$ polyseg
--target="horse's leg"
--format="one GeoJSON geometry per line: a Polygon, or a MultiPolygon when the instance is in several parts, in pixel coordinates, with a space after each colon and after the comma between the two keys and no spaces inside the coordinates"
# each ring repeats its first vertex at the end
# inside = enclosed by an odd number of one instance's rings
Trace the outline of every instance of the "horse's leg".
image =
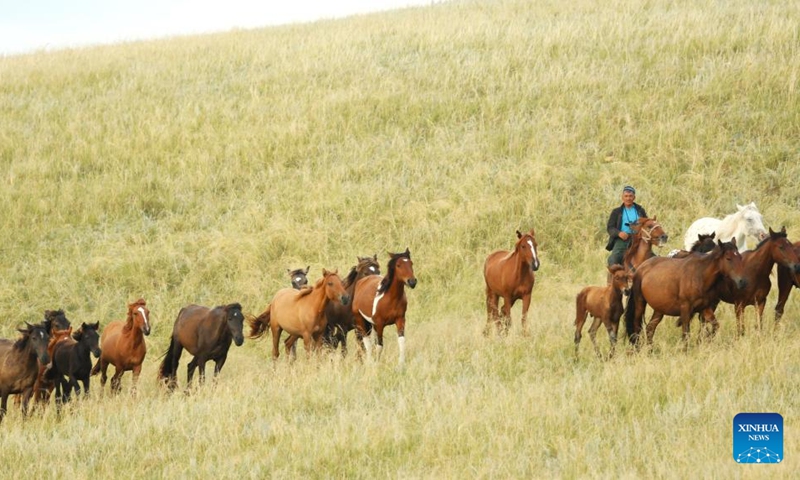
{"type": "Polygon", "coordinates": [[[192,381],[195,370],[198,366],[198,357],[195,357],[188,363],[187,368],[187,389],[190,385],[191,381],[192,381]]]}
{"type": "Polygon", "coordinates": [[[511,326],[511,308],[513,304],[512,298],[504,295],[503,300],[504,302],[501,311],[501,321],[502,325],[501,329],[501,333],[506,334],[509,330],[511,326]]]}
{"type": "Polygon", "coordinates": [[[402,366],[405,362],[405,339],[404,335],[405,323],[405,318],[404,317],[397,319],[396,324],[398,338],[399,360],[399,365],[402,366]]]}
{"type": "Polygon", "coordinates": [[[272,333],[273,353],[272,351],[273,360],[277,360],[279,356],[279,345],[280,337],[282,330],[278,325],[272,322],[272,333]]]}
{"type": "Polygon", "coordinates": [[[206,358],[203,358],[198,361],[199,375],[199,382],[201,385],[205,383],[205,367],[207,360],[206,358]]]}
{"type": "Polygon", "coordinates": [[[784,308],[793,287],[792,274],[788,268],[778,264],[777,270],[778,298],[775,308],[775,322],[779,324],[784,312],[784,308]]]}
{"type": "Polygon", "coordinates": [[[307,331],[303,333],[303,340],[306,351],[307,358],[310,358],[313,350],[314,350],[315,342],[313,336],[307,331]]]}
{"type": "Polygon", "coordinates": [[[7,406],[8,396],[9,394],[4,392],[1,399],[0,400],[0,424],[5,415],[7,410],[7,406]]]}
{"type": "Polygon", "coordinates": [[[120,392],[121,388],[121,378],[124,373],[124,369],[115,365],[115,372],[111,380],[111,391],[116,394],[120,392]]]}
{"type": "Polygon", "coordinates": [[[734,305],[735,309],[735,313],[737,325],[737,333],[742,337],[745,333],[744,318],[744,314],[745,306],[744,302],[736,302],[734,305]]]}
{"type": "Polygon", "coordinates": [[[586,320],[588,311],[579,306],[576,308],[575,329],[574,339],[575,351],[575,356],[577,357],[579,349],[579,345],[582,338],[582,329],[586,320]]]}
{"type": "Polygon", "coordinates": [[[170,373],[168,379],[168,388],[170,391],[174,390],[177,386],[177,373],[180,359],[182,354],[183,348],[181,343],[177,340],[173,342],[172,361],[170,369],[170,373]]]}
{"type": "Polygon", "coordinates": [[[755,307],[758,323],[758,327],[761,331],[763,320],[763,314],[766,303],[766,297],[762,298],[756,298],[755,303],[755,307]]]}
{"type": "Polygon", "coordinates": [[[100,363],[101,384],[101,388],[106,386],[107,378],[107,369],[109,364],[101,358],[102,359],[98,360],[100,363]]]}
{"type": "Polygon", "coordinates": [[[138,381],[142,368],[142,364],[138,364],[132,368],[132,387],[131,392],[134,397],[137,392],[138,381]]]}
{"type": "Polygon", "coordinates": [[[223,355],[215,361],[214,376],[215,377],[219,374],[225,364],[227,355],[223,355]]]}
{"type": "MultiPolygon", "coordinates": [[[[602,356],[598,346],[596,342],[596,333],[598,329],[601,322],[601,318],[597,317],[593,317],[593,322],[588,331],[596,354],[600,359],[602,356]]],[[[603,320],[604,324],[606,322],[603,320]]]]}
{"type": "Polygon", "coordinates": [[[384,326],[381,321],[375,324],[374,331],[376,335],[376,361],[379,361],[381,354],[383,346],[383,332],[384,326]]]}
{"type": "Polygon", "coordinates": [[[711,325],[711,331],[707,333],[709,337],[714,337],[719,327],[719,325],[715,315],[715,310],[712,308],[705,308],[701,314],[700,317],[706,325],[711,325]]]}
{"type": "Polygon", "coordinates": [[[606,326],[609,335],[610,347],[609,358],[613,358],[618,338],[619,320],[615,321],[609,320],[606,326]]]}
{"type": "Polygon", "coordinates": [[[529,293],[522,297],[522,310],[521,323],[523,337],[528,335],[527,324],[527,315],[531,300],[531,294],[529,293]]]}
{"type": "Polygon", "coordinates": [[[653,314],[650,321],[647,325],[646,330],[646,341],[648,345],[652,345],[653,341],[654,332],[656,328],[663,318],[664,314],[660,312],[654,310],[653,314]]]}

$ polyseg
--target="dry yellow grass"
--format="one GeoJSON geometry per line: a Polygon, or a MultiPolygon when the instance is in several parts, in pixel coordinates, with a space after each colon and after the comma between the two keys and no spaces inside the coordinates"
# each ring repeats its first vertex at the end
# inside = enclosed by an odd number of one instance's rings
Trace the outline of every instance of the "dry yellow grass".
{"type": "Polygon", "coordinates": [[[230,477],[575,478],[789,478],[797,471],[796,385],[800,384],[797,298],[791,298],[781,328],[773,327],[771,310],[760,333],[749,309],[747,336],[735,338],[731,306],[719,307],[722,329],[716,339],[683,349],[672,320],[659,327],[654,351],[597,362],[586,339],[577,360],[573,356],[574,295],[584,286],[605,281],[604,223],[624,183],[636,184],[639,199],[671,235],[670,248],[680,246],[683,232],[696,217],[731,214],[737,203],[756,201],[768,225],[800,238],[800,137],[798,5],[792,2],[534,2],[513,0],[498,2],[456,2],[304,25],[0,58],[0,199],[0,336],[10,338],[22,321],[37,322],[45,309],[63,308],[71,320],[107,323],[124,315],[126,303],[142,295],[155,318],[138,396],[101,394],[96,380],[91,399],[68,406],[60,418],[53,407],[24,421],[13,408],[0,426],[0,459],[8,476],[145,478],[230,477]],[[409,294],[407,366],[397,370],[396,334],[389,327],[383,357],[377,365],[326,357],[271,364],[266,340],[234,348],[217,383],[169,397],[156,384],[156,368],[179,308],[189,303],[213,305],[237,301],[258,315],[278,288],[288,285],[285,268],[312,265],[311,279],[325,268],[349,269],[359,255],[400,251],[410,247],[419,283],[409,294]],[[517,324],[507,338],[482,337],[485,314],[481,266],[487,252],[513,245],[514,230],[536,227],[542,260],[530,316],[531,337],[521,337],[517,324]],[[731,458],[732,418],[744,411],[773,411],[785,416],[785,462],[780,466],[742,467],[731,458]]]}

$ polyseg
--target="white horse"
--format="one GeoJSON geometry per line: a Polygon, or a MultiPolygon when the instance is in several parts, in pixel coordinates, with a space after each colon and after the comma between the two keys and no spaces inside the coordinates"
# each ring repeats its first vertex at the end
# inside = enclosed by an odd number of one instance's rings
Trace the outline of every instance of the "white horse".
{"type": "Polygon", "coordinates": [[[747,250],[746,237],[750,237],[759,242],[768,236],[764,226],[762,216],[753,201],[749,205],[742,206],[737,204],[738,212],[728,215],[722,221],[716,218],[706,217],[696,220],[688,229],[684,237],[685,248],[688,252],[697,240],[699,234],[709,234],[714,233],[717,240],[726,242],[735,237],[739,252],[747,250]]]}

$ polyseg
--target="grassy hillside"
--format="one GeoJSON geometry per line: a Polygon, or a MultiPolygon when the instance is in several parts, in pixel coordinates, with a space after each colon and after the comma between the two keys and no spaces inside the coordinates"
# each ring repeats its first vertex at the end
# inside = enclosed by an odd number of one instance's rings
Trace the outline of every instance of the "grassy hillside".
{"type": "Polygon", "coordinates": [[[773,292],[763,332],[756,332],[753,310],[748,311],[748,336],[735,338],[731,306],[720,306],[721,333],[684,353],[674,321],[663,322],[656,334],[656,351],[598,362],[586,338],[578,361],[573,359],[574,296],[583,286],[605,282],[605,222],[625,183],[636,185],[638,199],[671,235],[668,249],[681,247],[683,232],[696,217],[732,214],[737,203],[756,202],[768,225],[800,240],[800,103],[797,90],[800,65],[800,6],[792,2],[636,1],[580,2],[456,2],[310,24],[0,58],[0,290],[0,337],[13,338],[23,321],[37,322],[45,309],[63,308],[73,323],[120,319],[128,302],[144,296],[154,317],[139,395],[97,395],[57,416],[52,408],[25,421],[13,407],[0,427],[0,458],[13,472],[62,478],[71,474],[118,477],[245,476],[392,477],[788,477],[797,469],[798,440],[786,434],[786,463],[768,468],[736,465],[731,456],[731,421],[741,411],[775,411],[794,426],[800,359],[797,298],[791,298],[781,328],[772,327],[773,292]],[[410,248],[419,283],[409,294],[407,367],[397,371],[394,328],[388,328],[384,358],[376,365],[326,358],[271,365],[264,340],[233,349],[218,383],[187,396],[167,396],[156,386],[155,371],[179,308],[189,303],[212,305],[239,301],[251,315],[261,313],[276,290],[289,284],[285,269],[311,265],[310,279],[319,278],[322,267],[347,272],[359,255],[400,251],[410,248]],[[529,317],[531,337],[484,338],[483,260],[491,250],[513,246],[514,230],[535,227],[542,260],[529,317]],[[39,452],[69,452],[55,466],[39,452]]]}

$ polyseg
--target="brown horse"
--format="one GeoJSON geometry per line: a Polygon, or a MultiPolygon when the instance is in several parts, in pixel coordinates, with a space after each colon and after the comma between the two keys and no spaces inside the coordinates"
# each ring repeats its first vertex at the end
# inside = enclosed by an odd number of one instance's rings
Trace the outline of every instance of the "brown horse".
{"type": "MultiPolygon", "coordinates": [[[[324,309],[327,323],[322,339],[323,344],[335,350],[341,344],[343,356],[347,354],[347,334],[356,327],[351,307],[337,302],[329,302],[324,309]]],[[[356,283],[361,279],[370,275],[380,275],[380,266],[377,260],[377,254],[371,256],[357,257],[358,263],[353,267],[343,282],[344,287],[350,297],[353,297],[356,283]]]]}
{"type": "Polygon", "coordinates": [[[655,256],[653,249],[654,244],[659,247],[664,246],[668,240],[668,236],[657,221],[657,217],[651,218],[640,218],[634,223],[628,225],[634,232],[630,245],[625,252],[623,259],[623,264],[627,270],[634,270],[642,263],[646,260],[655,256]]]}
{"type": "Polygon", "coordinates": [[[371,348],[372,332],[376,334],[376,356],[379,360],[383,345],[383,331],[386,326],[394,324],[397,328],[399,352],[399,363],[403,365],[405,358],[405,343],[404,332],[406,320],[407,298],[405,292],[406,285],[413,289],[417,284],[409,249],[402,253],[390,253],[390,259],[387,266],[387,274],[384,278],[379,275],[369,275],[356,282],[352,306],[352,313],[355,320],[356,334],[362,347],[366,352],[368,359],[371,355],[371,348]]]}
{"type": "Polygon", "coordinates": [[[141,298],[128,305],[127,319],[123,321],[112,321],[105,328],[101,337],[101,354],[99,359],[92,370],[91,375],[101,374],[101,388],[105,386],[107,379],[107,369],[109,364],[115,365],[115,373],[111,381],[111,392],[118,393],[121,389],[121,378],[125,371],[132,371],[133,379],[133,391],[135,392],[137,382],[147,350],[144,337],[150,333],[149,311],[146,306],[145,300],[141,298]]]}
{"type": "Polygon", "coordinates": [[[711,323],[714,333],[718,327],[714,310],[719,301],[717,290],[719,282],[723,282],[727,278],[739,289],[744,288],[747,282],[744,277],[744,265],[734,240],[730,242],[719,242],[716,248],[707,254],[693,254],[683,258],[653,257],[641,264],[635,273],[625,314],[627,332],[631,343],[637,344],[642,327],[642,319],[645,309],[648,304],[653,308],[654,313],[647,327],[647,343],[651,345],[655,329],[665,315],[679,316],[687,347],[690,323],[693,314],[702,312],[704,320],[711,323]]]}
{"type": "Polygon", "coordinates": [[[517,229],[516,234],[518,239],[513,251],[499,250],[493,252],[486,259],[484,265],[484,272],[487,313],[487,324],[484,330],[484,335],[488,334],[492,322],[496,325],[498,332],[503,333],[510,329],[511,319],[510,313],[513,305],[517,300],[522,299],[522,311],[521,322],[523,333],[527,333],[527,314],[531,299],[531,294],[535,281],[534,272],[538,270],[540,266],[534,228],[524,234],[517,229]],[[501,314],[499,310],[499,301],[500,297],[504,301],[501,314]]]}
{"type": "Polygon", "coordinates": [[[239,302],[213,308],[191,304],[181,309],[175,322],[169,346],[160,365],[158,378],[166,383],[171,390],[177,386],[177,370],[182,351],[184,348],[194,357],[187,367],[187,387],[191,383],[195,369],[199,367],[200,383],[205,381],[205,363],[212,359],[215,363],[214,374],[215,378],[224,366],[230,346],[233,341],[238,346],[243,345],[243,320],[242,308],[239,302]]]}
{"type": "MultiPolygon", "coordinates": [[[[345,305],[350,302],[350,297],[345,290],[337,271],[328,271],[323,268],[323,277],[316,282],[313,288],[305,288],[298,290],[291,288],[283,288],[276,293],[265,311],[254,319],[250,320],[250,338],[259,338],[266,333],[267,328],[271,329],[273,346],[273,358],[277,359],[279,355],[278,347],[281,335],[284,330],[291,336],[302,337],[309,355],[319,347],[326,324],[324,312],[325,305],[331,301],[337,301],[345,305]]],[[[287,342],[287,351],[292,354],[294,342],[287,342]]]]}
{"type": "Polygon", "coordinates": [[[290,279],[293,288],[298,289],[298,290],[306,286],[308,283],[307,275],[310,268],[308,265],[305,269],[287,269],[287,273],[290,279]]]}
{"type": "Polygon", "coordinates": [[[579,345],[582,335],[582,329],[588,314],[591,314],[594,320],[589,330],[590,337],[597,356],[602,357],[596,341],[596,332],[601,322],[608,331],[611,347],[609,357],[613,356],[617,340],[619,321],[624,310],[622,300],[623,292],[628,293],[633,273],[626,271],[622,265],[612,265],[607,268],[611,277],[611,282],[606,286],[592,286],[586,287],[576,296],[576,317],[574,322],[576,329],[574,338],[576,358],[578,354],[579,345]]]}
{"type": "Polygon", "coordinates": [[[32,325],[26,323],[27,329],[17,329],[23,336],[16,341],[0,338],[0,423],[5,415],[7,408],[8,396],[12,394],[23,394],[22,407],[23,413],[27,414],[28,405],[39,370],[39,365],[47,365],[51,360],[46,350],[51,336],[44,325],[32,325]]]}
{"type": "MultiPolygon", "coordinates": [[[[775,323],[780,322],[784,312],[785,305],[793,287],[800,288],[800,274],[791,271],[790,269],[779,264],[777,268],[778,294],[778,299],[775,308],[775,323]]],[[[795,242],[793,245],[794,252],[800,259],[800,242],[795,242]]]]}
{"type": "Polygon", "coordinates": [[[744,335],[744,311],[747,306],[755,305],[759,329],[762,324],[763,311],[766,304],[766,300],[771,288],[770,275],[775,264],[787,269],[795,274],[800,273],[800,260],[787,236],[785,228],[778,232],[774,232],[770,227],[769,235],[757,245],[755,249],[743,252],[744,276],[747,281],[747,288],[739,289],[725,282],[719,284],[719,297],[724,302],[734,304],[737,321],[737,330],[740,335],[744,335]]]}

